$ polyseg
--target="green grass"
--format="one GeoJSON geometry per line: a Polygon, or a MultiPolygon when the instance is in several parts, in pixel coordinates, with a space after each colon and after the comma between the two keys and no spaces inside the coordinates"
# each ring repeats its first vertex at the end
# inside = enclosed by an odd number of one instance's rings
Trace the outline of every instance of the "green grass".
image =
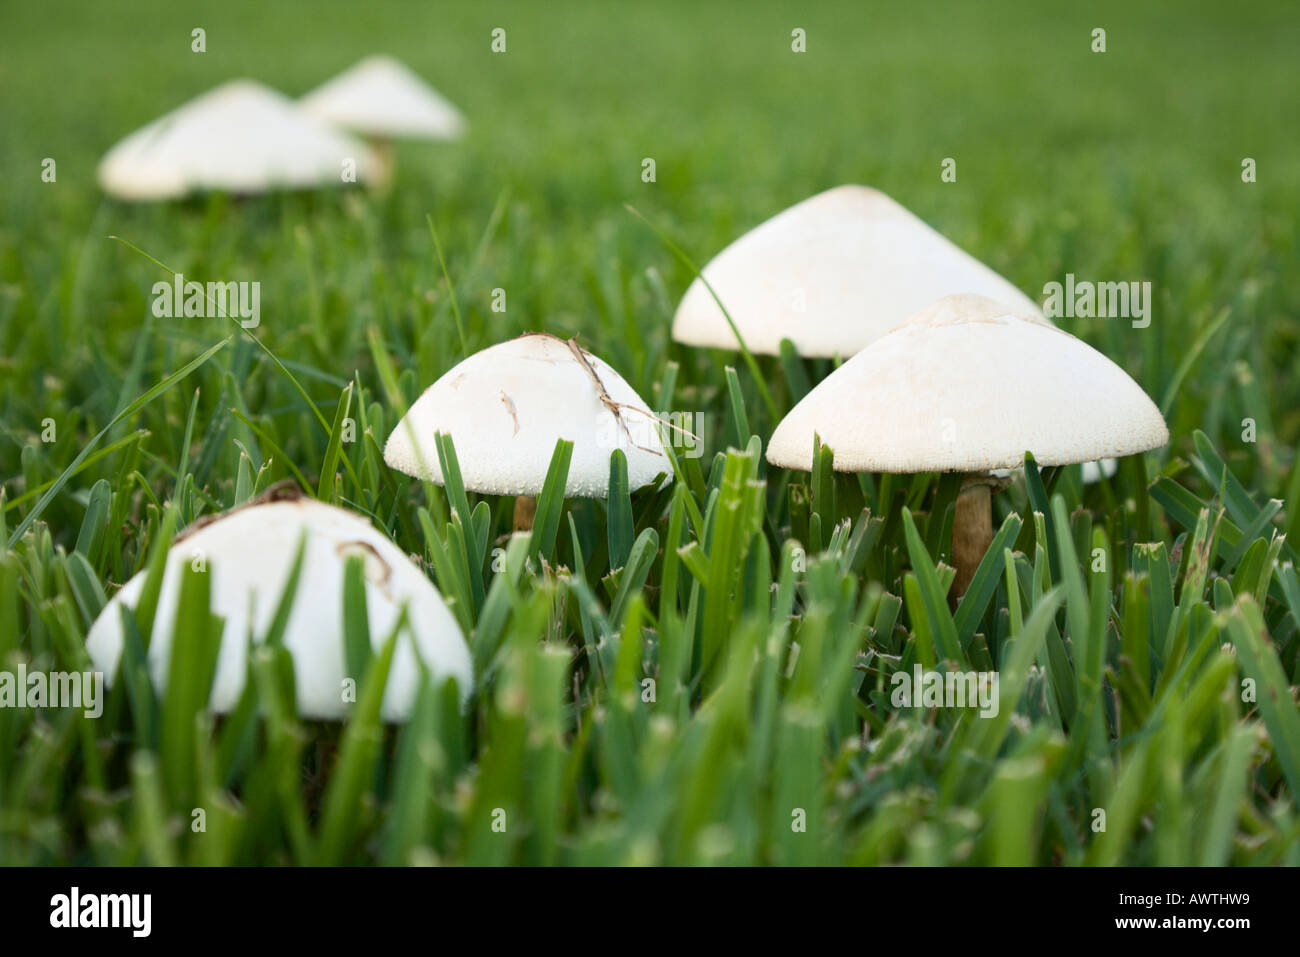
{"type": "MultiPolygon", "coordinates": [[[[388,729],[376,719],[387,652],[375,654],[347,725],[304,724],[293,712],[286,652],[273,642],[255,656],[246,701],[228,718],[205,716],[199,689],[159,702],[139,670],[124,672],[101,717],[0,708],[0,863],[821,863],[1300,864],[1299,581],[1297,577],[1300,298],[1294,12],[1289,5],[1125,4],[1062,10],[1038,4],[824,5],[794,14],[778,4],[484,5],[319,4],[312,11],[240,1],[185,9],[136,3],[5,6],[0,19],[0,441],[5,552],[0,559],[0,670],[83,668],[83,635],[104,601],[182,527],[282,481],[366,514],[425,565],[469,632],[478,688],[463,714],[451,689],[425,688],[412,722],[388,729]],[[1062,276],[1153,282],[1156,313],[1149,329],[1099,319],[1061,322],[1127,368],[1167,413],[1170,447],[1126,462],[1111,482],[1083,488],[1074,469],[1031,475],[995,500],[1000,536],[961,606],[947,607],[950,479],[772,471],[760,452],[775,423],[759,381],[781,415],[828,364],[759,357],[757,378],[740,356],[674,346],[668,323],[691,272],[627,203],[700,264],[742,231],[812,193],[845,181],[881,187],[1033,295],[1062,276]],[[579,336],[657,408],[703,414],[702,459],[684,459],[672,485],[597,502],[542,499],[534,539],[508,542],[511,502],[425,487],[385,468],[379,449],[407,404],[465,353],[534,330],[579,336]],[[463,144],[398,146],[395,189],[125,206],[102,197],[93,164],[122,135],[224,79],[248,74],[295,95],[375,50],[400,56],[462,106],[473,128],[463,144]],[[192,278],[262,282],[261,347],[226,321],[154,319],[149,288],[167,274],[107,235],[115,234],[192,278]],[[892,705],[889,675],[917,664],[1001,671],[999,716],[892,705]],[[507,28],[508,53],[490,54],[489,31],[507,28]],[[1108,53],[1088,51],[1094,26],[1108,29],[1108,53]],[[207,54],[189,52],[192,27],[207,29],[207,54]],[[790,53],[792,28],[807,29],[808,53],[790,53]],[[1258,161],[1258,183],[1241,182],[1242,157],[1258,161]],[[642,157],[657,159],[657,183],[640,181],[642,157]],[[957,183],[938,178],[945,156],[958,160],[957,183]],[[57,183],[40,182],[42,158],[57,160],[57,183]],[[344,414],[357,420],[356,442],[340,441],[344,414]]],[[[199,672],[211,650],[198,575],[183,614],[199,672]]]]}

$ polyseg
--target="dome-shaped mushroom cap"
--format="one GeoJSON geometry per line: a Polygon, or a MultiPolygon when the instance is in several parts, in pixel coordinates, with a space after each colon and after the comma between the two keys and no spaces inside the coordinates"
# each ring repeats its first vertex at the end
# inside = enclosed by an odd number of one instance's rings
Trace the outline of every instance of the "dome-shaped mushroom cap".
{"type": "Polygon", "coordinates": [[[817,385],[779,424],[770,442],[766,458],[776,466],[810,470],[814,432],[834,451],[834,467],[839,471],[910,473],[937,471],[981,471],[1018,466],[1030,450],[1041,465],[1062,465],[1137,453],[1167,444],[1169,432],[1155,404],[1119,366],[1083,342],[1032,314],[1022,315],[984,297],[962,295],[943,298],[866,348],[817,385]]]}
{"type": "Polygon", "coordinates": [[[107,193],[126,200],[161,200],[178,198],[197,190],[223,190],[243,194],[282,188],[299,189],[344,183],[345,161],[353,161],[358,182],[370,176],[374,160],[363,143],[302,112],[289,98],[250,80],[235,79],[187,103],[126,137],[109,150],[98,167],[98,180],[107,193]]]}
{"type": "MultiPolygon", "coordinates": [[[[436,681],[454,676],[464,699],[472,687],[472,661],[461,629],[436,588],[396,545],[356,514],[303,497],[236,508],[179,536],[168,553],[147,657],[154,687],[165,690],[184,568],[201,558],[211,574],[211,610],[226,620],[209,704],[216,713],[228,713],[237,705],[247,679],[247,636],[259,644],[266,637],[293,566],[300,539],[306,534],[302,568],[283,642],[294,659],[297,708],[303,717],[326,720],[343,719],[349,711],[342,692],[346,675],[342,604],[345,562],[349,555],[361,555],[365,565],[367,610],[373,648],[378,654],[397,623],[402,605],[406,606],[409,628],[399,636],[385,688],[381,714],[385,721],[405,720],[413,709],[420,681],[417,654],[436,681]]],[[[141,571],[110,600],[88,633],[87,649],[96,666],[113,681],[124,645],[120,606],[136,607],[148,572],[141,571]]]]}
{"type": "MultiPolygon", "coordinates": [[[[778,354],[781,340],[789,337],[800,354],[807,357],[850,357],[935,299],[955,292],[987,295],[1023,311],[1038,313],[1039,307],[1011,283],[942,236],[884,193],[859,185],[844,185],[814,196],[774,216],[730,244],[702,270],[736,324],[749,350],[761,354],[778,354]]],[[[691,283],[675,314],[672,333],[674,340],[691,345],[735,349],[737,342],[722,312],[699,278],[691,283]]]]}
{"type": "Polygon", "coordinates": [[[373,56],[363,60],[304,96],[299,105],[318,119],[367,136],[386,138],[454,139],[462,135],[467,123],[457,108],[401,62],[386,56],[373,56]]]}
{"type": "Polygon", "coordinates": [[[580,361],[576,345],[547,334],[528,334],[473,354],[447,372],[423,393],[389,436],[384,452],[386,463],[404,473],[443,484],[434,436],[439,433],[451,435],[466,489],[488,494],[537,496],[542,489],[557,439],[564,438],[574,443],[565,496],[602,497],[608,493],[609,456],[616,447],[626,454],[630,488],[643,486],[671,468],[650,409],[625,380],[607,364],[584,350],[580,361]]]}

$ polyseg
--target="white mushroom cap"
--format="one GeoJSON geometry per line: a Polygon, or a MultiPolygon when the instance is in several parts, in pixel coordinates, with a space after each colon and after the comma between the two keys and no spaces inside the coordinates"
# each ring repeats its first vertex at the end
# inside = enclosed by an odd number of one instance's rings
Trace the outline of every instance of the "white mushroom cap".
{"type": "MultiPolygon", "coordinates": [[[[343,719],[349,711],[342,694],[345,676],[359,681],[362,676],[346,674],[342,603],[345,562],[349,555],[358,554],[365,560],[367,610],[373,650],[379,654],[405,605],[410,627],[398,637],[380,714],[388,722],[409,718],[419,689],[417,654],[435,680],[456,677],[463,700],[472,689],[472,660],[460,627],[434,586],[398,547],[357,514],[304,497],[236,508],[178,537],[168,553],[148,652],[149,670],[155,687],[165,692],[183,570],[201,558],[211,574],[211,610],[226,620],[209,705],[216,713],[228,713],[238,704],[247,676],[247,641],[263,642],[270,627],[304,533],[306,541],[299,581],[283,641],[294,660],[297,706],[302,717],[326,720],[343,719]]],[[[113,681],[124,645],[120,606],[136,607],[148,572],[142,570],[110,600],[88,633],[87,649],[96,666],[113,681]]]]}
{"type": "Polygon", "coordinates": [[[1032,314],[1022,314],[981,296],[961,295],[942,298],[860,352],[820,383],[780,422],[770,442],[766,458],[776,466],[810,470],[814,432],[834,451],[836,470],[905,473],[940,471],[978,472],[1020,465],[1029,450],[1040,465],[1062,465],[1137,453],[1166,444],[1170,435],[1155,404],[1119,366],[1083,342],[1032,314]]]}
{"type": "Polygon", "coordinates": [[[401,62],[386,56],[373,56],[363,60],[304,96],[299,102],[302,108],[321,120],[367,136],[381,138],[455,139],[462,135],[467,125],[463,116],[457,108],[401,62]]]}
{"type": "MultiPolygon", "coordinates": [[[[803,357],[851,356],[934,300],[947,294],[970,293],[989,296],[1026,312],[1039,314],[1039,307],[1012,284],[968,254],[882,192],[864,186],[844,185],[814,196],[775,215],[729,245],[701,270],[726,308],[750,351],[760,354],[778,354],[782,338],[789,338],[803,357]]],[[[688,289],[676,312],[672,332],[674,340],[690,345],[734,349],[739,347],[720,307],[698,277],[688,289]]]]}
{"type": "Polygon", "coordinates": [[[127,136],[106,153],[98,168],[99,183],[110,194],[126,200],[170,200],[198,190],[224,190],[236,193],[255,193],[279,188],[302,189],[343,183],[345,161],[353,161],[358,182],[370,176],[374,160],[365,144],[300,111],[290,98],[251,80],[234,80],[208,92],[127,136]]]}
{"type": "Polygon", "coordinates": [[[557,440],[563,438],[574,442],[565,496],[602,497],[608,493],[609,456],[616,447],[625,451],[630,488],[642,487],[672,468],[661,444],[654,414],[629,384],[604,361],[584,351],[580,362],[575,345],[548,334],[534,332],[472,354],[441,377],[424,392],[389,436],[384,453],[387,464],[407,474],[443,484],[434,436],[440,432],[452,437],[465,488],[486,494],[536,496],[541,492],[557,440]],[[619,417],[601,398],[601,389],[619,411],[619,417]]]}

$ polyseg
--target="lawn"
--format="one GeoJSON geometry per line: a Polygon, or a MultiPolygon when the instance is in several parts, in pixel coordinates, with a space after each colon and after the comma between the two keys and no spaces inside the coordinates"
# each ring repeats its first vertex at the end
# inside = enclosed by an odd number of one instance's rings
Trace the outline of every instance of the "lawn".
{"type": "MultiPolygon", "coordinates": [[[[421,562],[467,628],[477,681],[466,710],[430,684],[412,721],[385,727],[374,715],[375,673],[348,723],[301,721],[276,681],[258,681],[242,713],[217,720],[189,699],[118,681],[99,719],[75,710],[0,708],[0,864],[281,863],[616,864],[1300,864],[1300,586],[1299,163],[1296,9],[1289,3],[912,4],[610,3],[89,3],[0,9],[0,544],[0,671],[86,669],[85,634],[104,602],[181,528],[285,480],[360,513],[421,562]],[[776,424],[742,355],[673,344],[670,319],[693,274],[664,236],[700,266],[738,235],[799,200],[841,183],[867,183],[889,194],[1038,300],[1051,280],[1151,281],[1152,323],[1062,318],[1058,324],[1117,361],[1162,408],[1171,445],[1124,461],[1113,480],[1085,487],[1078,468],[1030,470],[995,501],[998,543],[955,612],[946,601],[952,478],[802,474],[769,467],[761,453],[776,424]],[[511,500],[438,489],[386,468],[380,449],[406,406],[466,354],[529,331],[574,337],[620,372],[654,409],[691,414],[703,452],[661,489],[538,505],[551,528],[511,542],[511,500]],[[122,136],[224,80],[248,75],[296,97],[368,53],[399,56],[464,110],[472,128],[458,144],[398,144],[396,181],[386,195],[360,189],[128,206],[103,196],[94,164],[122,136]],[[227,320],[155,318],[150,289],[171,274],[262,284],[257,342],[227,320]],[[999,671],[1001,710],[898,708],[890,676],[917,666],[999,671]],[[193,28],[206,30],[206,53],[191,52],[193,28]]],[[[781,416],[831,362],[756,360],[781,416]]]]}

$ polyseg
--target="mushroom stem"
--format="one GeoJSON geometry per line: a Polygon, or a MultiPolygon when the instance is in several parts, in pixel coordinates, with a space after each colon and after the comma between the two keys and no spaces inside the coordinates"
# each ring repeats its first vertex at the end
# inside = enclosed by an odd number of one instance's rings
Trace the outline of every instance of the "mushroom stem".
{"type": "Polygon", "coordinates": [[[517,532],[528,532],[532,531],[537,505],[536,497],[520,495],[515,498],[513,517],[513,529],[517,532]]]}
{"type": "Polygon", "coordinates": [[[386,191],[391,185],[393,178],[395,166],[394,154],[392,141],[385,137],[376,137],[369,140],[372,153],[376,161],[376,167],[372,181],[375,188],[381,191],[386,191]]]}
{"type": "Polygon", "coordinates": [[[993,538],[991,503],[992,490],[988,474],[971,473],[965,477],[955,504],[952,538],[952,554],[956,575],[950,594],[953,605],[964,595],[993,538]]]}

